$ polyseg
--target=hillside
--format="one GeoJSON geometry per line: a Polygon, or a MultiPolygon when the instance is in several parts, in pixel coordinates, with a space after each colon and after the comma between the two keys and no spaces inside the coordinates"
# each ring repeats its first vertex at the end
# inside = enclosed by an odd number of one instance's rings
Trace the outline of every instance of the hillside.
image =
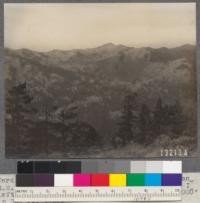
{"type": "MultiPolygon", "coordinates": [[[[101,147],[108,147],[116,133],[118,126],[118,122],[122,113],[124,98],[128,95],[137,93],[135,105],[135,109],[139,110],[144,103],[150,110],[153,113],[156,103],[161,98],[163,105],[173,106],[177,101],[180,103],[183,113],[190,121],[187,126],[194,127],[196,120],[196,93],[195,46],[189,45],[185,45],[174,48],[160,48],[156,49],[148,47],[138,48],[130,47],[109,43],[96,48],[79,50],[69,50],[65,51],[59,50],[54,50],[47,52],[38,52],[26,49],[14,50],[5,48],[5,69],[6,91],[9,94],[9,90],[18,85],[25,83],[29,92],[33,98],[33,104],[37,111],[34,119],[41,122],[45,120],[44,107],[49,111],[48,122],[56,124],[58,121],[58,116],[62,108],[70,108],[71,105],[77,107],[78,120],[91,126],[101,138],[101,147]]],[[[55,133],[55,137],[61,137],[60,133],[55,133]]],[[[195,132],[189,136],[196,137],[195,132]]],[[[56,150],[53,145],[52,150],[56,150]]]]}

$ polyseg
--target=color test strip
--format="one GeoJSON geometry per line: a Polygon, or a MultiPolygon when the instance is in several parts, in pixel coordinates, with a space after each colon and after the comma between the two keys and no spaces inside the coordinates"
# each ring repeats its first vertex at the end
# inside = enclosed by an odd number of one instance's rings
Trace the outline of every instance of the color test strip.
{"type": "Polygon", "coordinates": [[[145,174],[145,186],[162,186],[162,175],[160,174],[145,174]]]}
{"type": "Polygon", "coordinates": [[[114,162],[114,172],[110,171],[108,172],[111,173],[130,173],[130,161],[126,160],[125,161],[123,160],[117,160],[115,161],[114,162]]]}
{"type": "Polygon", "coordinates": [[[109,174],[92,174],[91,177],[91,186],[109,186],[109,174]]]}
{"type": "Polygon", "coordinates": [[[182,172],[182,162],[180,161],[165,161],[164,160],[163,165],[162,173],[165,173],[170,174],[168,173],[177,174],[181,174],[182,172]]]}
{"type": "Polygon", "coordinates": [[[148,174],[153,173],[162,173],[163,171],[163,161],[147,161],[145,167],[145,173],[150,173],[148,174]]]}
{"type": "Polygon", "coordinates": [[[142,161],[131,161],[130,164],[130,173],[145,173],[146,169],[146,162],[142,161]]]}
{"type": "Polygon", "coordinates": [[[175,174],[182,173],[182,161],[134,161],[118,160],[112,161],[114,160],[99,160],[95,161],[91,160],[91,161],[85,160],[87,161],[43,161],[17,162],[17,170],[18,174],[42,173],[59,174],[64,174],[69,173],[67,174],[82,173],[86,174],[95,173],[112,173],[110,174],[119,173],[168,173],[175,174]]]}
{"type": "Polygon", "coordinates": [[[34,186],[34,182],[33,175],[31,174],[17,174],[16,177],[16,186],[21,187],[29,187],[34,186]]]}
{"type": "Polygon", "coordinates": [[[70,187],[77,186],[82,186],[86,187],[91,186],[102,186],[107,187],[114,186],[118,187],[127,186],[182,186],[182,174],[158,174],[154,173],[150,174],[138,173],[133,174],[53,174],[17,174],[16,179],[16,186],[27,186],[25,187],[34,186],[38,187],[41,186],[66,186],[70,187]]]}
{"type": "Polygon", "coordinates": [[[73,174],[55,174],[54,177],[54,186],[59,186],[57,187],[66,186],[70,186],[72,187],[74,185],[73,180],[73,174]]]}
{"type": "Polygon", "coordinates": [[[34,172],[35,173],[50,173],[51,166],[51,162],[43,161],[38,161],[40,162],[35,162],[34,167],[33,173],[34,172]]]}
{"type": "Polygon", "coordinates": [[[31,162],[18,162],[17,165],[17,173],[27,174],[32,173],[33,173],[34,164],[31,160],[31,162]]]}
{"type": "Polygon", "coordinates": [[[144,186],[145,184],[145,174],[127,174],[127,186],[144,186]]]}
{"type": "MultiPolygon", "coordinates": [[[[98,169],[98,162],[95,160],[86,160],[82,162],[81,163],[81,172],[79,173],[89,174],[93,173],[97,173],[98,169]]],[[[103,173],[102,171],[101,173],[103,173]]]]}
{"type": "Polygon", "coordinates": [[[35,175],[27,174],[21,174],[16,176],[16,186],[19,186],[34,187],[32,186],[37,187],[50,187],[54,186],[54,175],[52,174],[33,174],[35,175]]]}
{"type": "Polygon", "coordinates": [[[34,177],[34,186],[39,187],[49,187],[54,186],[54,175],[52,174],[36,174],[32,177],[34,177]]]}
{"type": "Polygon", "coordinates": [[[126,174],[109,174],[109,186],[119,186],[117,187],[121,186],[119,187],[123,186],[126,186],[126,174]]]}
{"type": "Polygon", "coordinates": [[[162,174],[162,186],[181,186],[182,184],[182,174],[162,174]]]}
{"type": "Polygon", "coordinates": [[[83,186],[91,186],[90,174],[74,174],[73,179],[73,185],[76,186],[80,186],[78,187],[83,186]]]}
{"type": "Polygon", "coordinates": [[[18,162],[17,165],[17,173],[20,174],[39,173],[39,174],[44,173],[57,174],[61,174],[70,173],[68,174],[77,173],[81,173],[81,161],[61,161],[63,162],[55,161],[34,161],[36,162],[30,161],[31,162],[24,161],[26,162],[18,162]]]}

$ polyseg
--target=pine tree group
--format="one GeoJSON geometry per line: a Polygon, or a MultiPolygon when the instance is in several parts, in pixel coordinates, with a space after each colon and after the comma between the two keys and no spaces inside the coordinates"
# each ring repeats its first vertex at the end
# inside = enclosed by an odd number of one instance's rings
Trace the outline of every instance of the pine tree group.
{"type": "MultiPolygon", "coordinates": [[[[38,106],[35,98],[31,96],[27,83],[26,82],[12,87],[7,93],[6,110],[6,145],[8,149],[14,153],[18,151],[25,154],[34,150],[33,146],[37,144],[37,152],[49,154],[53,148],[60,148],[63,153],[71,151],[77,151],[82,152],[93,146],[102,146],[102,140],[95,128],[88,123],[79,120],[79,111],[77,106],[73,103],[62,106],[56,106],[48,102],[44,103],[42,110],[38,106]],[[16,147],[9,148],[11,144],[16,147]],[[38,115],[43,115],[40,119],[38,115]]],[[[164,104],[161,98],[158,98],[153,110],[146,103],[138,104],[138,95],[134,93],[125,96],[122,107],[120,119],[118,120],[117,127],[118,128],[112,139],[112,144],[116,147],[122,147],[132,143],[147,145],[151,143],[163,134],[167,134],[171,138],[177,138],[182,135],[187,123],[187,120],[183,112],[182,107],[179,101],[177,101],[173,104],[164,104]]]]}
{"type": "Polygon", "coordinates": [[[144,103],[140,105],[140,108],[136,108],[137,104],[136,100],[138,95],[134,94],[132,95],[127,95],[124,100],[122,112],[120,119],[118,123],[118,130],[112,140],[114,147],[122,146],[126,145],[131,142],[137,143],[145,145],[151,143],[156,139],[162,134],[166,134],[172,138],[177,138],[182,134],[186,124],[186,118],[182,111],[182,108],[180,102],[176,101],[176,103],[172,105],[163,104],[162,99],[159,97],[153,110],[150,110],[148,106],[144,103]]]}
{"type": "Polygon", "coordinates": [[[56,106],[47,102],[43,106],[43,108],[36,108],[38,106],[31,94],[27,86],[27,82],[14,86],[9,90],[7,94],[6,109],[6,144],[7,150],[14,154],[19,152],[23,154],[34,153],[34,151],[32,150],[37,150],[35,153],[43,153],[47,154],[51,153],[51,148],[55,148],[59,149],[63,152],[73,150],[78,146],[85,147],[96,145],[100,144],[100,138],[95,129],[87,123],[78,120],[78,109],[76,105],[67,105],[63,107],[56,106]],[[38,116],[42,115],[40,119],[38,116]],[[37,147],[33,146],[37,145],[37,147]]]}
{"type": "Polygon", "coordinates": [[[21,146],[25,151],[28,144],[30,142],[30,138],[31,137],[27,136],[28,132],[28,129],[32,128],[33,125],[32,120],[34,120],[34,118],[36,111],[32,104],[33,99],[28,91],[27,85],[26,82],[13,87],[9,92],[8,97],[7,95],[6,110],[7,115],[6,120],[6,128],[8,133],[6,134],[8,135],[7,140],[11,139],[11,140],[15,142],[16,149],[17,148],[21,147],[18,145],[23,145],[21,146]]]}

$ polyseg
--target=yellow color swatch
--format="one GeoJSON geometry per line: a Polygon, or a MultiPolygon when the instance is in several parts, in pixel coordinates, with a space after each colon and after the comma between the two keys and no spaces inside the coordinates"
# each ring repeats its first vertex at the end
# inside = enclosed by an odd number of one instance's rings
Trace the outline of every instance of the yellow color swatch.
{"type": "Polygon", "coordinates": [[[126,174],[109,174],[109,186],[126,186],[126,174]]]}

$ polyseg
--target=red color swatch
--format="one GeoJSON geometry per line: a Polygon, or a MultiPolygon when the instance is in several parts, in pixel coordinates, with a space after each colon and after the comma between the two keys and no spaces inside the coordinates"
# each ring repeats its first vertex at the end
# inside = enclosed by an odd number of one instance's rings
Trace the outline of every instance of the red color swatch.
{"type": "Polygon", "coordinates": [[[109,186],[109,174],[92,174],[91,177],[91,186],[109,186]]]}

